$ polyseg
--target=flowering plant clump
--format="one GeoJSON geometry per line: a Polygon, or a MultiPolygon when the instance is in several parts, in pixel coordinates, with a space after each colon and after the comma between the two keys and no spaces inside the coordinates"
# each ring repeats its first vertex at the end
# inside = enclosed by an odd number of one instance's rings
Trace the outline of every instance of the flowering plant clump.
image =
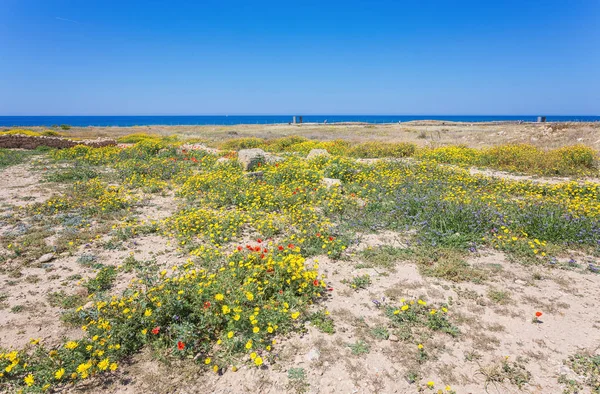
{"type": "Polygon", "coordinates": [[[6,371],[0,377],[0,383],[12,387],[46,388],[66,382],[81,380],[102,372],[117,369],[117,359],[137,351],[143,346],[150,345],[169,349],[173,355],[182,357],[191,355],[218,370],[245,360],[241,355],[246,354],[252,365],[261,365],[269,360],[275,335],[286,332],[293,328],[310,305],[322,295],[327,285],[314,268],[308,268],[302,256],[293,252],[282,252],[278,247],[272,250],[240,248],[228,256],[226,264],[213,270],[198,268],[191,262],[136,282],[120,297],[105,298],[100,295],[88,309],[79,308],[77,312],[84,323],[85,339],[67,342],[56,349],[48,350],[38,346],[21,352],[3,354],[0,362],[6,371]]]}
{"type": "MultiPolygon", "coordinates": [[[[416,300],[409,300],[401,299],[401,306],[386,306],[385,313],[395,325],[406,328],[408,333],[415,329],[428,328],[434,331],[440,331],[448,334],[452,336],[457,336],[459,332],[458,328],[449,321],[447,306],[443,305],[439,308],[435,308],[428,305],[426,301],[420,299],[416,300]]],[[[422,350],[421,346],[418,350],[422,350]]]]}

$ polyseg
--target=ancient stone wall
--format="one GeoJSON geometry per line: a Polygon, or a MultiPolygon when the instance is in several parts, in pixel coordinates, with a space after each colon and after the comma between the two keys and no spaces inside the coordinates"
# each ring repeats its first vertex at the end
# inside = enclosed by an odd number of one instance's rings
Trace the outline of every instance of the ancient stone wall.
{"type": "Polygon", "coordinates": [[[22,134],[4,134],[0,136],[0,148],[11,148],[34,149],[40,146],[45,146],[53,148],[69,148],[78,145],[86,145],[92,147],[114,146],[117,144],[116,140],[104,138],[89,140],[76,141],[65,138],[46,136],[30,136],[22,134]]]}

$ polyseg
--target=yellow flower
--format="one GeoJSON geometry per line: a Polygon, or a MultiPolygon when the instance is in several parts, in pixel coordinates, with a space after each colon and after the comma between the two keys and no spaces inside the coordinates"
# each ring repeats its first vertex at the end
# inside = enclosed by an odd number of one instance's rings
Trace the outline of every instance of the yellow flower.
{"type": "Polygon", "coordinates": [[[57,371],[56,371],[54,375],[55,379],[60,380],[64,374],[66,369],[62,368],[57,371]]]}
{"type": "Polygon", "coordinates": [[[231,310],[230,309],[227,305],[223,305],[222,308],[222,312],[223,314],[227,314],[230,313],[231,310]]]}
{"type": "Polygon", "coordinates": [[[254,352],[253,351],[250,355],[250,357],[253,361],[257,356],[258,355],[254,352]]]}
{"type": "Polygon", "coordinates": [[[417,346],[419,350],[423,349],[424,346],[422,344],[418,344],[418,346],[417,346]]]}
{"type": "Polygon", "coordinates": [[[24,381],[27,385],[29,387],[33,385],[35,381],[34,376],[32,374],[28,374],[24,379],[24,381]]]}
{"type": "Polygon", "coordinates": [[[30,339],[30,343],[33,345],[37,345],[40,341],[39,337],[38,339],[31,338],[33,339],[30,339]]]}
{"type": "Polygon", "coordinates": [[[400,311],[398,310],[394,310],[393,314],[396,315],[400,313],[400,311]]]}
{"type": "Polygon", "coordinates": [[[272,333],[273,331],[273,329],[270,325],[267,329],[268,333],[272,333]]]}
{"type": "Polygon", "coordinates": [[[232,318],[236,321],[238,321],[240,319],[240,315],[238,314],[237,314],[232,318]]]}
{"type": "Polygon", "coordinates": [[[213,371],[216,373],[217,373],[219,369],[218,365],[214,365],[213,367],[213,371]]]}
{"type": "Polygon", "coordinates": [[[434,383],[433,381],[429,381],[428,380],[427,385],[429,388],[433,388],[435,384],[434,383]]]}
{"type": "Polygon", "coordinates": [[[106,358],[104,359],[98,363],[98,368],[103,371],[107,369],[109,366],[109,360],[110,359],[106,358]]]}
{"type": "Polygon", "coordinates": [[[115,371],[118,367],[117,363],[112,363],[109,368],[111,371],[115,371]]]}
{"type": "Polygon", "coordinates": [[[260,330],[261,329],[257,326],[256,325],[253,329],[253,333],[258,333],[260,330]]]}
{"type": "Polygon", "coordinates": [[[251,349],[253,344],[252,345],[252,341],[250,340],[246,343],[245,348],[247,349],[251,349]]]}
{"type": "Polygon", "coordinates": [[[427,304],[426,302],[420,299],[418,300],[418,304],[423,305],[423,306],[427,304]]]}
{"type": "Polygon", "coordinates": [[[295,320],[296,319],[299,317],[300,313],[301,312],[295,312],[291,314],[291,318],[295,320]]]}
{"type": "Polygon", "coordinates": [[[142,329],[144,330],[141,330],[142,335],[146,335],[147,333],[147,329],[142,329]]]}
{"type": "Polygon", "coordinates": [[[402,311],[405,311],[409,309],[409,305],[403,305],[401,308],[402,311]]]}
{"type": "Polygon", "coordinates": [[[253,293],[250,292],[246,292],[245,294],[247,299],[250,301],[251,301],[255,298],[254,297],[253,293]]]}
{"type": "Polygon", "coordinates": [[[451,391],[451,387],[448,385],[446,385],[445,388],[446,391],[451,391]]]}
{"type": "Polygon", "coordinates": [[[204,361],[205,364],[208,365],[211,363],[211,358],[209,357],[207,357],[204,361]]]}
{"type": "Polygon", "coordinates": [[[215,295],[215,299],[218,301],[222,301],[224,298],[223,294],[219,293],[215,295]]]}
{"type": "Polygon", "coordinates": [[[254,360],[255,365],[258,366],[262,365],[263,363],[263,361],[261,357],[256,357],[254,360]]]}
{"type": "Polygon", "coordinates": [[[234,332],[233,331],[229,331],[227,335],[227,336],[230,340],[234,335],[234,332]]]}
{"type": "Polygon", "coordinates": [[[84,363],[80,364],[77,368],[77,371],[78,373],[83,375],[87,370],[91,368],[91,364],[88,362],[89,363],[84,363]]]}
{"type": "Polygon", "coordinates": [[[65,346],[67,349],[72,350],[78,347],[78,343],[73,341],[70,341],[66,343],[65,346]]]}
{"type": "Polygon", "coordinates": [[[146,309],[144,313],[144,316],[147,317],[151,316],[152,314],[152,310],[148,309],[146,309]]]}

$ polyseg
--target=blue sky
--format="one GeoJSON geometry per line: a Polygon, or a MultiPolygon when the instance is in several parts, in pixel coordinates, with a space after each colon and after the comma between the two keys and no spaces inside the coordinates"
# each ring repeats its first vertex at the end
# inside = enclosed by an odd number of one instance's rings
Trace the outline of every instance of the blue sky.
{"type": "Polygon", "coordinates": [[[61,0],[0,0],[0,115],[291,114],[561,114],[600,115],[600,0],[409,1],[243,1],[61,0]]]}

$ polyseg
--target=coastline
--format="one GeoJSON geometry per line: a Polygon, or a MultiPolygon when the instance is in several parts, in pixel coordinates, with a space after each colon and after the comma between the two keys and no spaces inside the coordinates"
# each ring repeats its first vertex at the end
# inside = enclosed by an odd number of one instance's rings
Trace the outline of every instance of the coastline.
{"type": "MultiPolygon", "coordinates": [[[[454,122],[434,120],[384,124],[348,123],[258,124],[226,125],[158,125],[134,126],[90,126],[82,127],[72,126],[66,131],[59,127],[51,129],[68,137],[88,139],[98,137],[117,138],[130,134],[141,133],[163,135],[176,135],[182,139],[192,139],[209,143],[235,138],[256,138],[271,139],[295,135],[318,140],[334,140],[339,139],[354,142],[409,142],[421,146],[462,145],[475,148],[504,144],[529,144],[546,149],[581,144],[600,150],[600,122],[555,122],[539,123],[525,122],[521,123],[509,122],[454,122]]],[[[25,127],[0,127],[0,131],[14,129],[28,129],[41,132],[50,129],[46,127],[25,127]]]]}

